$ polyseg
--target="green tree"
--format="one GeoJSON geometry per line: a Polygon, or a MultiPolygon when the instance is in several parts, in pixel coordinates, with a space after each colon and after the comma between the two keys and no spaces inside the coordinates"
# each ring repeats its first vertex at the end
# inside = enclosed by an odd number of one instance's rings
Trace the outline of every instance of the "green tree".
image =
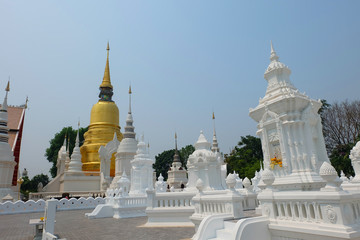
{"type": "MultiPolygon", "coordinates": [[[[64,127],[61,131],[55,134],[54,138],[50,140],[50,147],[46,149],[45,156],[50,163],[51,161],[53,165],[50,170],[51,175],[53,178],[56,177],[57,169],[56,164],[57,162],[58,152],[63,144],[66,135],[69,140],[70,138],[69,147],[69,154],[71,155],[73,149],[75,145],[77,130],[76,130],[71,127],[64,127]]],[[[79,131],[79,135],[80,147],[83,143],[84,139],[83,134],[89,129],[85,128],[80,128],[79,131]]]]}
{"type": "Polygon", "coordinates": [[[346,144],[344,145],[339,145],[334,148],[329,156],[331,163],[337,171],[339,175],[342,169],[345,174],[345,175],[350,176],[350,175],[354,176],[354,170],[351,163],[349,156],[351,150],[354,146],[356,144],[346,144]]]}
{"type": "Polygon", "coordinates": [[[225,155],[225,163],[227,163],[227,169],[228,173],[232,173],[234,171],[238,173],[240,178],[248,177],[250,179],[254,177],[255,171],[260,170],[260,163],[263,159],[263,155],[262,150],[261,141],[259,138],[252,136],[248,135],[244,137],[242,136],[240,141],[236,147],[232,150],[230,154],[225,155]]]}
{"type": "Polygon", "coordinates": [[[185,169],[187,169],[187,165],[186,165],[188,157],[195,151],[195,149],[193,145],[188,145],[180,149],[179,154],[181,162],[183,167],[185,167],[185,169]]]}
{"type": "MultiPolygon", "coordinates": [[[[170,149],[172,150],[168,150],[164,151],[156,156],[155,157],[155,162],[153,165],[153,167],[156,172],[156,176],[158,177],[161,173],[165,180],[167,179],[168,175],[167,173],[171,166],[175,152],[175,149],[170,149]]],[[[182,166],[186,168],[186,162],[190,154],[191,155],[195,150],[195,148],[191,145],[187,145],[179,150],[180,162],[181,160],[182,166]]]]}
{"type": "Polygon", "coordinates": [[[347,176],[354,175],[354,171],[352,167],[350,158],[349,157],[350,151],[359,139],[360,133],[360,100],[350,102],[346,100],[342,102],[336,102],[332,104],[328,104],[326,100],[320,100],[323,104],[319,111],[321,117],[323,128],[323,132],[326,148],[329,155],[329,158],[332,164],[339,174],[342,169],[347,176]]]}
{"type": "Polygon", "coordinates": [[[49,182],[49,178],[47,175],[43,174],[39,174],[35,176],[30,180],[28,177],[28,176],[23,177],[24,182],[21,185],[20,192],[26,197],[24,198],[28,198],[29,192],[37,192],[39,182],[40,184],[40,181],[43,185],[44,186],[48,184],[49,182]]]}

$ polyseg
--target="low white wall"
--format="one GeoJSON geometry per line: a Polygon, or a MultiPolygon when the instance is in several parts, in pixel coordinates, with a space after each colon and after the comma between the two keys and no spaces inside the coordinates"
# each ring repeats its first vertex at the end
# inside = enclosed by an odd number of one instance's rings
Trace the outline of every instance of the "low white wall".
{"type": "MultiPolygon", "coordinates": [[[[43,212],[45,208],[45,201],[41,199],[37,201],[30,200],[25,202],[21,201],[12,202],[8,201],[4,203],[0,203],[0,215],[13,214],[25,213],[38,212],[43,212]]],[[[78,199],[73,198],[69,199],[64,198],[60,200],[55,200],[58,201],[57,206],[57,210],[72,210],[89,209],[94,209],[97,205],[105,203],[105,199],[100,197],[94,198],[91,197],[85,198],[82,197],[78,199]]]]}

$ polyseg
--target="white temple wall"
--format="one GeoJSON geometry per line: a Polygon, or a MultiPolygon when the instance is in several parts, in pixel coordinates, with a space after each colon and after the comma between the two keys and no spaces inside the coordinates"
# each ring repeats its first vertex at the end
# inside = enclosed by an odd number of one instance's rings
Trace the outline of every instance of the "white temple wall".
{"type": "Polygon", "coordinates": [[[64,175],[64,179],[60,182],[60,192],[77,191],[81,190],[82,191],[98,191],[100,190],[100,186],[99,184],[100,180],[100,176],[78,176],[65,173],[64,175]]]}

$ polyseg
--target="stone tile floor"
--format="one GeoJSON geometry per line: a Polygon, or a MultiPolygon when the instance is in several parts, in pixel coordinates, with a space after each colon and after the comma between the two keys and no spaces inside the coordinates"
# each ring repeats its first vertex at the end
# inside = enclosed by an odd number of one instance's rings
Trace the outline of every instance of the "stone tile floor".
{"type": "MultiPolygon", "coordinates": [[[[145,228],[140,226],[145,224],[147,220],[147,217],[142,217],[123,219],[103,218],[105,219],[94,219],[90,220],[85,218],[84,214],[92,210],[78,210],[76,211],[58,211],[56,215],[55,234],[68,240],[109,240],[118,239],[125,240],[130,239],[163,240],[161,239],[170,240],[189,239],[194,235],[195,231],[193,227],[161,228],[145,228]]],[[[29,213],[27,214],[0,215],[0,240],[32,240],[34,235],[34,227],[28,224],[30,219],[39,218],[43,216],[43,213],[29,213]]]]}

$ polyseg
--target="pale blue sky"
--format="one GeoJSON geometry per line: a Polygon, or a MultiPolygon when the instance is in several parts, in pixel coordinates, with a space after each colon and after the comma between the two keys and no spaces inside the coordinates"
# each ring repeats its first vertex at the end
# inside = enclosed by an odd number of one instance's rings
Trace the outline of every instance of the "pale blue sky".
{"type": "Polygon", "coordinates": [[[210,1],[43,1],[2,1],[0,3],[0,89],[5,88],[7,79],[11,76],[10,104],[22,104],[29,95],[29,108],[26,113],[20,165],[21,169],[28,168],[31,176],[42,172],[48,174],[49,164],[44,156],[45,150],[49,145],[49,140],[64,126],[76,126],[80,117],[82,127],[88,126],[91,108],[98,100],[98,88],[103,76],[106,54],[106,41],[110,41],[110,62],[111,80],[114,87],[114,99],[120,109],[120,124],[123,129],[127,111],[128,99],[127,91],[130,81],[133,89],[133,107],[134,123],[137,134],[144,132],[146,141],[150,141],[151,153],[155,155],[174,146],[173,137],[176,129],[180,147],[194,143],[202,129],[210,142],[212,135],[211,112],[215,110],[219,146],[224,153],[237,144],[241,136],[249,134],[255,135],[257,125],[248,115],[249,108],[257,106],[259,97],[264,97],[266,86],[263,74],[269,62],[271,39],[282,62],[289,66],[292,71],[291,79],[299,90],[316,99],[326,99],[330,102],[359,99],[360,81],[360,27],[360,1],[210,1]]]}

